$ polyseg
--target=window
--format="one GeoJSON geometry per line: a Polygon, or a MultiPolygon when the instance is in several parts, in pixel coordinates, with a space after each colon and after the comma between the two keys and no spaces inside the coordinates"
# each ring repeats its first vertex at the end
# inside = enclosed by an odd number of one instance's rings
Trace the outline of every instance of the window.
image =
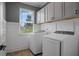
{"type": "Polygon", "coordinates": [[[22,8],[20,8],[20,31],[24,33],[28,33],[33,32],[33,28],[34,18],[34,11],[29,10],[22,8]]]}

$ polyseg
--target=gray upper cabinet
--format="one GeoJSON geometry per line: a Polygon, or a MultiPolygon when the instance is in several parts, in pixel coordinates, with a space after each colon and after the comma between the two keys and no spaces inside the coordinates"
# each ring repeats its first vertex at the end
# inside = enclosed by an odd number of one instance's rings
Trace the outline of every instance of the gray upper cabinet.
{"type": "Polygon", "coordinates": [[[45,22],[49,21],[48,20],[48,6],[46,6],[44,7],[45,11],[44,9],[45,14],[44,12],[45,16],[44,14],[45,22]]]}
{"type": "Polygon", "coordinates": [[[63,3],[61,2],[55,2],[54,4],[55,12],[54,10],[55,14],[55,19],[62,19],[63,17],[63,3]]]}
{"type": "Polygon", "coordinates": [[[71,17],[79,15],[78,10],[79,12],[78,7],[78,2],[65,2],[64,5],[64,18],[71,17]]]}
{"type": "Polygon", "coordinates": [[[48,13],[47,11],[48,15],[48,21],[53,20],[55,16],[53,15],[55,14],[54,9],[54,3],[50,3],[47,5],[47,9],[48,13]]]}
{"type": "Polygon", "coordinates": [[[44,12],[45,12],[43,7],[42,9],[37,12],[37,23],[44,23],[45,19],[45,16],[43,15],[45,15],[44,12]]]}
{"type": "Polygon", "coordinates": [[[44,9],[43,7],[40,11],[41,16],[40,14],[40,16],[41,20],[40,18],[40,23],[44,23],[45,18],[44,16],[45,14],[44,13],[44,9]]]}
{"type": "Polygon", "coordinates": [[[62,7],[63,3],[61,2],[54,2],[50,3],[43,8],[37,12],[37,23],[42,23],[53,20],[58,19],[62,19],[63,15],[63,5],[62,7]]]}
{"type": "Polygon", "coordinates": [[[77,2],[52,2],[48,4],[47,5],[37,12],[37,20],[38,22],[36,23],[42,23],[47,22],[53,20],[51,21],[56,20],[62,20],[63,18],[67,18],[75,16],[79,16],[79,7],[78,9],[79,3],[77,2]]]}
{"type": "Polygon", "coordinates": [[[38,11],[37,14],[37,23],[40,23],[41,16],[40,12],[42,11],[38,11]]]}

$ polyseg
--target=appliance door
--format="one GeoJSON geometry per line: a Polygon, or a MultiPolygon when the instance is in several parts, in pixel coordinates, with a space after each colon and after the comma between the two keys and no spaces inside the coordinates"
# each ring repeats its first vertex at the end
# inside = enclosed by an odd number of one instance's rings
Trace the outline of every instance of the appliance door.
{"type": "Polygon", "coordinates": [[[79,55],[79,19],[75,21],[75,34],[76,38],[78,41],[78,57],[79,55]]]}
{"type": "Polygon", "coordinates": [[[78,40],[76,36],[70,36],[70,37],[63,39],[63,41],[61,43],[61,56],[78,56],[78,40]]]}
{"type": "Polygon", "coordinates": [[[30,50],[31,50],[33,54],[37,54],[42,53],[42,43],[43,35],[47,34],[47,32],[40,32],[36,33],[30,37],[33,39],[30,39],[30,50]]]}
{"type": "Polygon", "coordinates": [[[33,54],[37,54],[42,53],[42,44],[41,40],[42,38],[36,35],[35,37],[35,35],[31,37],[33,38],[31,39],[30,40],[30,50],[31,50],[33,54]]]}
{"type": "Polygon", "coordinates": [[[43,56],[60,56],[60,51],[61,53],[60,48],[60,41],[53,40],[53,39],[52,39],[47,38],[43,39],[43,56]]]}

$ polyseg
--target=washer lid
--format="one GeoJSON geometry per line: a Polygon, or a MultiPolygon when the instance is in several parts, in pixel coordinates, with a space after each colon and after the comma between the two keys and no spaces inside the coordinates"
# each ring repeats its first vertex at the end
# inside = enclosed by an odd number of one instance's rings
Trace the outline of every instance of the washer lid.
{"type": "Polygon", "coordinates": [[[73,37],[75,35],[69,35],[61,34],[51,33],[53,34],[44,35],[44,37],[49,38],[55,40],[60,40],[61,41],[66,38],[73,37]]]}

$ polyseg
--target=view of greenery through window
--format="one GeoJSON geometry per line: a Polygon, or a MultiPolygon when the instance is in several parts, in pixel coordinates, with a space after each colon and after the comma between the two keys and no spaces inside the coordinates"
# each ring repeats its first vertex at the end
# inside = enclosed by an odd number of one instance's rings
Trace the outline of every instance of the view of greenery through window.
{"type": "Polygon", "coordinates": [[[33,32],[33,12],[29,10],[21,8],[20,11],[20,30],[25,33],[33,32]]]}

